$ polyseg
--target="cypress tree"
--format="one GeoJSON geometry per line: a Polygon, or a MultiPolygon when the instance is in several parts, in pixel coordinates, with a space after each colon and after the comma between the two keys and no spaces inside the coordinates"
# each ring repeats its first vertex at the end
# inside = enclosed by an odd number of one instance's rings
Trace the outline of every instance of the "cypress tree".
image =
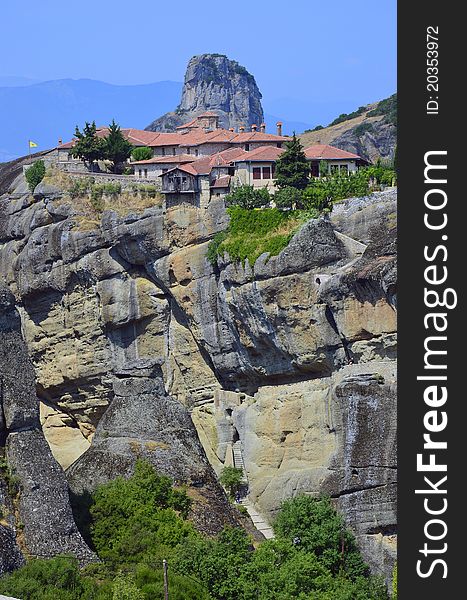
{"type": "Polygon", "coordinates": [[[275,183],[280,188],[291,187],[302,190],[306,188],[310,181],[310,165],[306,158],[303,147],[300,141],[294,133],[292,139],[285,143],[285,150],[276,162],[275,183]]]}

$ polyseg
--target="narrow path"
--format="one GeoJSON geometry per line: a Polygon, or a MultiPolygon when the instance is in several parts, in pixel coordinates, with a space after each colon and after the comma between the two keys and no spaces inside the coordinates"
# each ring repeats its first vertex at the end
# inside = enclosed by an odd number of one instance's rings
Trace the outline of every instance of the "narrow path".
{"type": "MultiPolygon", "coordinates": [[[[275,537],[272,528],[264,517],[258,513],[254,505],[249,499],[248,494],[240,500],[240,504],[245,507],[256,529],[267,539],[271,539],[275,537]]],[[[243,457],[241,442],[237,441],[232,445],[233,463],[234,467],[241,470],[243,474],[243,480],[246,488],[248,491],[248,482],[243,457]]]]}

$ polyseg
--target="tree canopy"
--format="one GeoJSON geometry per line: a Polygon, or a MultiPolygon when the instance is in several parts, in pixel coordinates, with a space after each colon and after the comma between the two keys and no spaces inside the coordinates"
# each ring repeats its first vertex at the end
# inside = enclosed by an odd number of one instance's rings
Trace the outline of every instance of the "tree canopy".
{"type": "Polygon", "coordinates": [[[292,139],[285,143],[285,150],[278,159],[276,163],[275,176],[275,182],[278,188],[291,187],[302,190],[306,188],[310,180],[310,166],[306,158],[304,150],[300,141],[294,133],[292,139]]]}
{"type": "Polygon", "coordinates": [[[117,170],[119,165],[127,160],[131,155],[133,148],[132,144],[123,136],[120,126],[113,119],[112,122],[109,126],[108,134],[105,139],[104,157],[112,161],[115,173],[117,170]]]}
{"type": "Polygon", "coordinates": [[[93,164],[98,160],[105,158],[105,152],[106,144],[105,140],[97,136],[97,128],[94,120],[93,123],[85,122],[82,133],[77,125],[75,131],[76,143],[70,151],[71,155],[82,160],[92,168],[93,164]]]}

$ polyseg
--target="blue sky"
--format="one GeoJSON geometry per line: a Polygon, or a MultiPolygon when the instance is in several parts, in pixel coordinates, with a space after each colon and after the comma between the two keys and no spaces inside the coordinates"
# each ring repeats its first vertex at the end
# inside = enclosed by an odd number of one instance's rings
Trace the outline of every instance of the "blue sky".
{"type": "Polygon", "coordinates": [[[6,3],[2,8],[3,27],[0,42],[1,56],[9,58],[0,65],[0,76],[18,76],[41,80],[65,78],[88,78],[121,84],[147,83],[164,80],[182,81],[187,62],[192,55],[208,52],[224,53],[243,64],[253,73],[263,94],[263,101],[268,112],[273,112],[275,104],[287,102],[291,113],[288,117],[312,123],[336,116],[336,112],[349,111],[363,104],[386,97],[396,91],[396,0],[361,0],[324,2],[320,0],[268,0],[238,0],[234,2],[194,1],[160,2],[156,0],[139,0],[133,3],[121,0],[106,1],[26,0],[21,3],[6,3]]]}

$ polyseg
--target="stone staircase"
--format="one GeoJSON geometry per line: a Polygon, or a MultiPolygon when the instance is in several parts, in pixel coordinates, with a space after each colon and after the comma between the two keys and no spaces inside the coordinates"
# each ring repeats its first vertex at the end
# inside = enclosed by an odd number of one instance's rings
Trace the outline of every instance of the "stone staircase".
{"type": "Polygon", "coordinates": [[[265,518],[260,515],[248,497],[248,482],[243,457],[242,446],[240,441],[236,441],[232,447],[233,463],[234,467],[241,470],[243,475],[243,480],[245,485],[246,495],[240,500],[240,504],[245,507],[256,529],[261,532],[266,539],[270,539],[274,538],[274,533],[272,528],[268,523],[265,518]]]}

